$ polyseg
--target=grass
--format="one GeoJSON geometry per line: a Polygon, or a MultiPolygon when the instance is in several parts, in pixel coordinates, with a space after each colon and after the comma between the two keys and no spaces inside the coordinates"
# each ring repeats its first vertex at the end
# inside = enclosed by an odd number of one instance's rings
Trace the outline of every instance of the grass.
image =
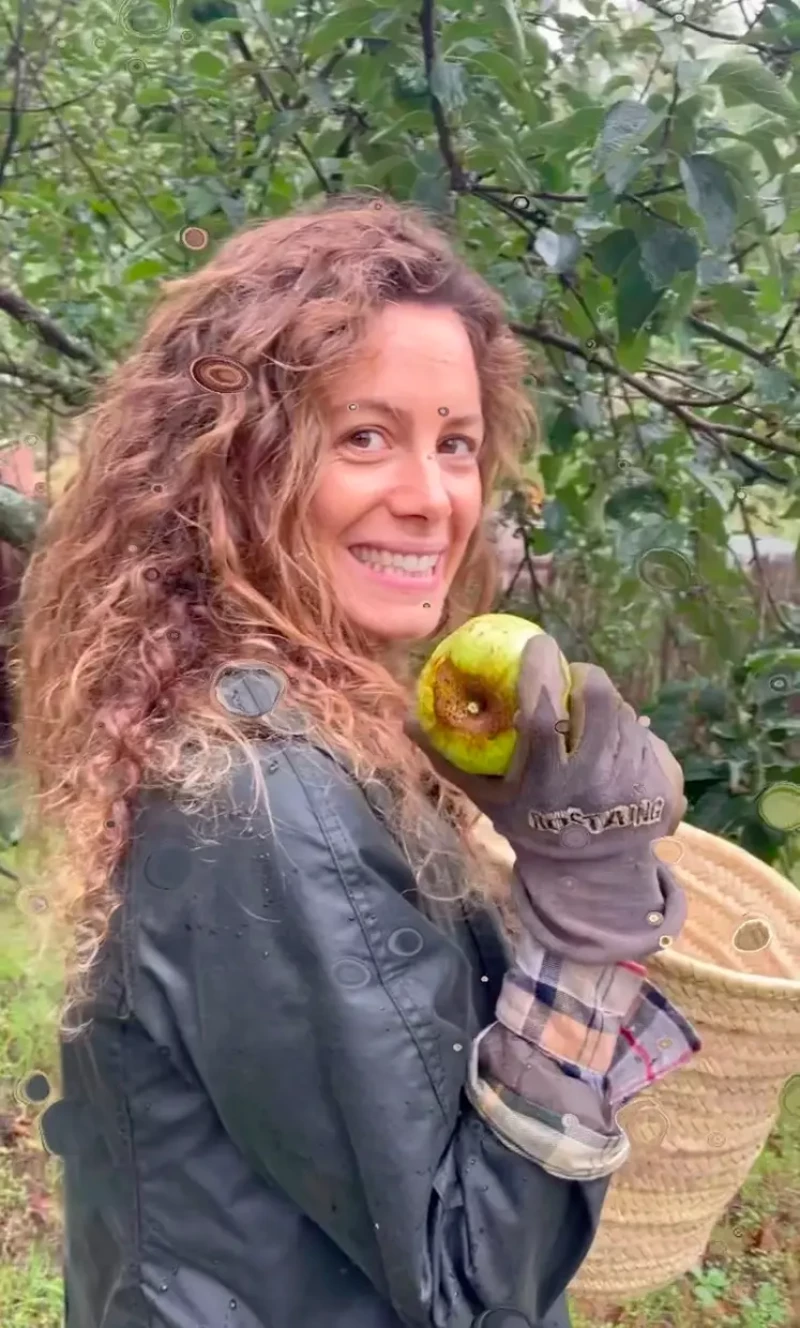
{"type": "MultiPolygon", "coordinates": [[[[44,1071],[54,1088],[50,1101],[59,1096],[53,1016],[59,992],[54,968],[33,954],[32,925],[15,904],[16,886],[0,877],[0,1296],[4,1328],[58,1328],[63,1318],[60,1266],[61,1216],[58,1195],[58,1164],[42,1149],[36,1121],[46,1104],[31,1104],[21,1100],[20,1085],[33,1071],[44,1071]]],[[[800,1323],[800,1118],[786,1116],[778,1125],[743,1190],[716,1229],[701,1267],[662,1291],[614,1308],[575,1300],[573,1307],[574,1328],[789,1328],[800,1323]]],[[[20,846],[2,855],[2,861],[26,880],[25,850],[20,846]]]]}

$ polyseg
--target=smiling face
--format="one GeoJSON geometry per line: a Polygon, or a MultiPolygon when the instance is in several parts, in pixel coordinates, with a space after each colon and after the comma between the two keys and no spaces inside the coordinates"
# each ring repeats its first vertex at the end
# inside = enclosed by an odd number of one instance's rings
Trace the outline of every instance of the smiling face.
{"type": "Polygon", "coordinates": [[[429,636],[441,618],[444,601],[482,513],[483,499],[478,459],[484,436],[480,384],[470,341],[460,317],[451,309],[409,304],[387,305],[376,317],[356,366],[333,388],[325,402],[326,442],[321,471],[310,507],[311,525],[319,553],[330,569],[339,606],[354,624],[383,640],[415,640],[429,636]]]}

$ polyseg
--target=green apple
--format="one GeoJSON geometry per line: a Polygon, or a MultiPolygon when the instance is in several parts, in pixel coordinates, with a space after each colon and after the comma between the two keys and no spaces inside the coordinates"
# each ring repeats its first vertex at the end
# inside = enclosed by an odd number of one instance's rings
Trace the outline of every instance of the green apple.
{"type": "MultiPolygon", "coordinates": [[[[419,676],[416,695],[417,719],[432,748],[455,768],[469,774],[502,776],[508,768],[519,736],[513,722],[518,706],[517,691],[523,648],[532,637],[543,634],[543,629],[531,621],[510,614],[496,613],[477,616],[449,635],[436,647],[419,676]]],[[[564,661],[565,683],[568,689],[569,672],[564,661]]]]}

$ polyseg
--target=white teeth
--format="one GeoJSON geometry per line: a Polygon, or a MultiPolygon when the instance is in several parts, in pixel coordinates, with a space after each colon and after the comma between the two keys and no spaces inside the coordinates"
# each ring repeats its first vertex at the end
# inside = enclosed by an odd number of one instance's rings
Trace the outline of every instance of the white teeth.
{"type": "Polygon", "coordinates": [[[415,555],[411,554],[403,555],[390,553],[386,550],[368,546],[358,546],[350,550],[359,561],[378,568],[388,568],[401,571],[411,575],[430,575],[435,569],[439,561],[440,555],[415,555]]]}

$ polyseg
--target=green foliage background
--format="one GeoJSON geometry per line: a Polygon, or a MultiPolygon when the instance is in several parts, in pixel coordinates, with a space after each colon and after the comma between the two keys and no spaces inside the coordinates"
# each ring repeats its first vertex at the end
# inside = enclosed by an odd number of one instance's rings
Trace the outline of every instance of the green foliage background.
{"type": "Polygon", "coordinates": [[[204,262],[180,241],[187,223],[206,229],[212,247],[249,219],[278,215],[324,191],[369,190],[419,202],[440,216],[467,257],[503,293],[516,329],[531,347],[531,379],[542,421],[542,446],[529,471],[547,491],[543,519],[534,523],[517,498],[508,502],[532,553],[554,552],[558,577],[525,608],[557,635],[572,658],[594,658],[643,707],[684,764],[693,820],[792,870],[792,839],[760,818],[756,798],[771,782],[800,782],[800,610],[772,591],[760,565],[749,582],[727,556],[730,534],[800,534],[800,277],[796,263],[800,225],[800,6],[792,0],[663,0],[486,0],[456,7],[433,0],[214,0],[210,3],[124,0],[0,0],[0,31],[5,48],[0,84],[0,435],[11,441],[32,436],[52,460],[65,424],[134,339],[162,279],[204,262]]]}

